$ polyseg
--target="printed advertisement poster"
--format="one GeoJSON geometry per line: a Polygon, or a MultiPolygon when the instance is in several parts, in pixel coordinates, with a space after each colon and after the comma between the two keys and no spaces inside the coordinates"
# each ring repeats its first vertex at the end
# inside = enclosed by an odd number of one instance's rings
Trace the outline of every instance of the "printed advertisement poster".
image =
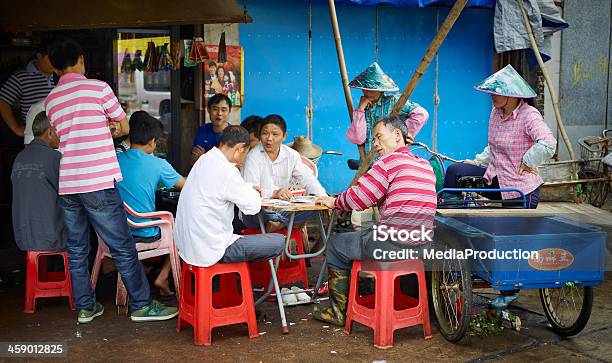
{"type": "Polygon", "coordinates": [[[243,103],[243,84],[242,80],[243,68],[243,49],[239,46],[226,46],[227,58],[225,62],[218,62],[218,45],[206,45],[206,49],[210,58],[203,63],[203,84],[204,82],[203,102],[205,105],[209,98],[218,93],[226,94],[230,99],[233,107],[241,107],[243,103]]]}

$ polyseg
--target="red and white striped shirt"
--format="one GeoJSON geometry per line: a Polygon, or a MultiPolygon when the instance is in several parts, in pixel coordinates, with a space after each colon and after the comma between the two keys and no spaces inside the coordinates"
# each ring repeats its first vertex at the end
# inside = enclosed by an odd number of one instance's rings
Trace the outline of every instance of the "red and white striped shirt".
{"type": "Polygon", "coordinates": [[[428,161],[416,156],[406,147],[401,147],[394,152],[377,159],[370,170],[358,180],[357,185],[351,187],[339,195],[336,199],[335,208],[346,211],[355,210],[364,210],[374,205],[378,205],[381,216],[380,224],[392,227],[406,229],[417,229],[423,226],[428,229],[432,229],[435,216],[437,199],[435,187],[436,179],[431,166],[428,161]]]}
{"type": "Polygon", "coordinates": [[[122,181],[122,176],[117,160],[109,127],[109,120],[119,121],[127,117],[110,86],[103,81],[88,79],[83,75],[75,73],[69,73],[62,76],[57,85],[50,93],[45,102],[46,113],[60,140],[59,150],[63,154],[60,164],[59,195],[84,193],[113,188],[115,181],[122,181]]]}

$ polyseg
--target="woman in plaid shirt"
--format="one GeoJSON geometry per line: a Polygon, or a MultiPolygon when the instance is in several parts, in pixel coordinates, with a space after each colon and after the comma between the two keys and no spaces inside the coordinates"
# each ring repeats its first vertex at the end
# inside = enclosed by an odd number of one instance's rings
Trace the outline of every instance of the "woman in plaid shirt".
{"type": "MultiPolygon", "coordinates": [[[[540,186],[544,183],[536,168],[554,155],[556,140],[537,109],[527,104],[526,99],[535,97],[536,93],[512,67],[508,65],[488,78],[475,88],[478,91],[491,94],[494,108],[491,113],[488,131],[488,146],[473,160],[466,160],[462,163],[450,166],[446,172],[444,186],[450,188],[456,188],[458,179],[464,176],[485,176],[490,188],[513,188],[521,190],[526,196],[528,208],[536,209],[540,196],[540,186]]],[[[503,200],[503,207],[522,205],[522,199],[518,192],[502,192],[485,195],[492,199],[503,200]]]]}

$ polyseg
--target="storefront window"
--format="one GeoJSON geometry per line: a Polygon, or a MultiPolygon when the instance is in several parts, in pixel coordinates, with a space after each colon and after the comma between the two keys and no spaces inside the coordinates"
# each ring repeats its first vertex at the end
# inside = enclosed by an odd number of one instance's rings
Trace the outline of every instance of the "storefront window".
{"type": "Polygon", "coordinates": [[[169,31],[161,30],[131,30],[119,30],[116,45],[118,71],[118,98],[129,118],[135,111],[144,110],[154,117],[160,120],[164,128],[163,135],[158,141],[155,153],[163,157],[169,152],[168,143],[171,132],[171,110],[170,106],[171,84],[170,39],[169,31]]]}

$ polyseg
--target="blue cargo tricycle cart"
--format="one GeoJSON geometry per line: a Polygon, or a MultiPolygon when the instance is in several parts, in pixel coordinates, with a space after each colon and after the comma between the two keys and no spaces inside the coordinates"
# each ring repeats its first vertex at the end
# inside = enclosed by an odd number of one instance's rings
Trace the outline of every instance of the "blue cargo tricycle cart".
{"type": "MultiPolygon", "coordinates": [[[[590,317],[593,299],[593,287],[602,283],[604,276],[606,234],[601,228],[558,216],[547,216],[535,209],[523,209],[526,204],[523,196],[522,208],[502,208],[493,201],[481,201],[478,193],[482,192],[482,177],[467,177],[464,188],[451,190],[438,188],[439,199],[437,212],[433,253],[438,254],[427,261],[431,269],[430,279],[431,297],[435,314],[441,333],[448,341],[455,342],[463,338],[469,327],[473,288],[491,288],[503,296],[514,296],[524,289],[538,289],[544,312],[553,330],[561,336],[572,336],[583,330],[590,317]]],[[[444,177],[443,159],[457,162],[433,152],[422,144],[416,144],[433,153],[432,164],[443,172],[436,173],[444,177]]]]}

